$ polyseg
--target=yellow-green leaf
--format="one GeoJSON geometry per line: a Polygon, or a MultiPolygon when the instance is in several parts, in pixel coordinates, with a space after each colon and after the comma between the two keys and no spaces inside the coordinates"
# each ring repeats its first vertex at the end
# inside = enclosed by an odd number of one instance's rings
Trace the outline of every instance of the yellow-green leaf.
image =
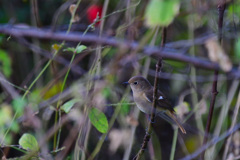
{"type": "Polygon", "coordinates": [[[61,47],[61,45],[55,44],[53,44],[52,47],[55,51],[58,51],[61,47]]]}
{"type": "Polygon", "coordinates": [[[45,94],[43,97],[45,99],[51,98],[52,97],[59,93],[60,93],[63,83],[64,82],[58,81],[60,82],[55,83],[45,94]]]}
{"type": "Polygon", "coordinates": [[[94,127],[100,132],[103,133],[107,133],[108,129],[108,122],[106,117],[105,114],[98,109],[96,108],[92,108],[89,113],[89,118],[94,127]]]}
{"type": "Polygon", "coordinates": [[[19,143],[22,147],[24,149],[33,151],[37,151],[39,150],[39,146],[37,141],[35,137],[33,135],[26,133],[23,135],[22,136],[19,141],[19,143]]]}
{"type": "Polygon", "coordinates": [[[174,18],[177,14],[179,12],[179,8],[180,4],[179,0],[151,0],[148,5],[146,9],[145,16],[147,25],[151,27],[162,26],[167,26],[172,22],[174,18]]]}

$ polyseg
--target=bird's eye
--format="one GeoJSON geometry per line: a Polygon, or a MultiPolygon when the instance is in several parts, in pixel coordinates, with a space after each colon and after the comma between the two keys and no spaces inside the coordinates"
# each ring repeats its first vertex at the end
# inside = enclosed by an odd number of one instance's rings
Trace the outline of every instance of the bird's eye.
{"type": "Polygon", "coordinates": [[[134,85],[137,85],[138,84],[137,80],[135,83],[134,81],[134,85]]]}

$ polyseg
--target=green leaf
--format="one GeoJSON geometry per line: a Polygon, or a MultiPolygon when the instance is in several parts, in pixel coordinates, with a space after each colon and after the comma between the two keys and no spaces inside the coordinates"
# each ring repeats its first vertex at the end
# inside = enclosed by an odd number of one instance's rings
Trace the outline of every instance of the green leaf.
{"type": "Polygon", "coordinates": [[[21,98],[22,97],[19,97],[17,98],[12,101],[12,105],[15,111],[18,111],[19,115],[22,115],[25,107],[27,103],[27,101],[26,100],[21,98]]]}
{"type": "Polygon", "coordinates": [[[36,151],[40,150],[39,149],[39,146],[37,141],[35,137],[33,135],[26,133],[23,135],[22,136],[19,141],[19,143],[22,147],[23,148],[27,150],[36,151]]]}
{"type": "Polygon", "coordinates": [[[62,81],[59,81],[56,83],[49,89],[48,90],[43,97],[44,99],[48,99],[48,98],[52,97],[61,92],[61,90],[63,83],[62,81]]]}
{"type": "Polygon", "coordinates": [[[0,49],[0,65],[1,63],[0,67],[6,77],[9,77],[10,76],[12,72],[11,67],[11,60],[9,56],[5,51],[0,49]]]}
{"type": "Polygon", "coordinates": [[[151,27],[162,26],[167,26],[172,22],[174,18],[177,14],[179,12],[179,8],[180,4],[179,0],[151,0],[146,9],[145,16],[147,25],[151,27]]]}
{"type": "Polygon", "coordinates": [[[84,50],[88,48],[84,45],[79,45],[81,46],[77,46],[76,48],[70,47],[72,48],[69,47],[63,50],[64,51],[69,51],[74,53],[75,52],[78,54],[82,52],[84,50]]]}
{"type": "Polygon", "coordinates": [[[79,45],[81,46],[77,46],[76,51],[77,54],[81,53],[81,52],[86,49],[88,48],[84,45],[79,45]]]}
{"type": "Polygon", "coordinates": [[[66,113],[70,113],[69,112],[74,105],[76,103],[80,101],[76,99],[73,99],[67,102],[62,105],[61,110],[62,110],[66,113]]]}
{"type": "Polygon", "coordinates": [[[63,50],[64,52],[67,51],[74,52],[75,50],[75,48],[67,47],[69,48],[67,48],[63,50]]]}
{"type": "Polygon", "coordinates": [[[88,115],[90,120],[93,125],[99,132],[103,133],[107,133],[108,129],[108,122],[106,117],[104,113],[102,113],[99,109],[95,108],[92,108],[89,113],[89,115],[88,115]]]}

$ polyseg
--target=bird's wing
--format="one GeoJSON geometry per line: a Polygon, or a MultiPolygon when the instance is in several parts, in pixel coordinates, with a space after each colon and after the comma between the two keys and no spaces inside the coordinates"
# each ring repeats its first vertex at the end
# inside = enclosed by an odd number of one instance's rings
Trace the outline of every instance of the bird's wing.
{"type": "Polygon", "coordinates": [[[148,102],[152,103],[152,98],[154,97],[150,97],[145,93],[144,92],[143,96],[148,102]]]}
{"type": "MultiPolygon", "coordinates": [[[[184,128],[180,122],[178,120],[175,114],[174,115],[174,110],[170,103],[167,99],[162,92],[158,91],[157,95],[158,97],[157,102],[157,106],[158,110],[160,110],[164,109],[166,111],[162,111],[158,112],[158,115],[164,119],[171,123],[173,123],[177,124],[180,129],[182,132],[182,133],[186,134],[186,132],[184,128]]],[[[149,90],[151,91],[146,92],[143,94],[147,101],[151,102],[152,104],[153,100],[153,90],[149,90]]]]}
{"type": "MultiPolygon", "coordinates": [[[[170,103],[166,97],[162,92],[158,91],[157,96],[158,97],[157,100],[157,107],[158,107],[169,110],[170,111],[174,112],[173,108],[170,103]]],[[[144,96],[147,100],[148,101],[152,103],[153,101],[153,91],[152,89],[144,93],[144,96]]]]}

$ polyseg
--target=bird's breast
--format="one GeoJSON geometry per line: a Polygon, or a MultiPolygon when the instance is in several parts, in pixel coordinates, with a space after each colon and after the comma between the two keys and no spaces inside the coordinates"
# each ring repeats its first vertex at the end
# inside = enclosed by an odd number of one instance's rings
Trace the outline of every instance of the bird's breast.
{"type": "Polygon", "coordinates": [[[135,96],[134,94],[134,101],[135,101],[138,108],[143,112],[147,114],[150,114],[151,113],[151,109],[152,103],[149,102],[145,99],[143,99],[145,98],[141,95],[136,94],[135,96]]]}

